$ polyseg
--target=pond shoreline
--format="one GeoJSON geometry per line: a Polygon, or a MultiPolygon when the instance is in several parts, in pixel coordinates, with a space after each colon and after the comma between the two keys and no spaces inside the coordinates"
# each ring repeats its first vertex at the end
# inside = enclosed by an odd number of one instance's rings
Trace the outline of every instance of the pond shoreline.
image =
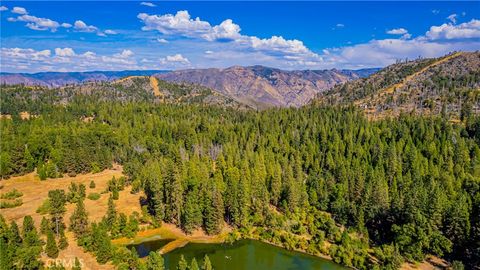
{"type": "MultiPolygon", "coordinates": [[[[203,244],[218,244],[225,243],[230,230],[214,235],[188,235],[179,230],[175,230],[178,228],[171,224],[163,224],[160,228],[148,229],[138,232],[134,238],[125,238],[125,237],[112,240],[113,244],[122,246],[131,245],[136,245],[147,242],[159,240],[164,240],[168,239],[173,240],[158,250],[162,255],[183,247],[190,243],[203,244]],[[171,228],[175,227],[175,229],[171,228]]],[[[318,258],[324,259],[333,262],[332,257],[326,254],[321,253],[313,254],[301,249],[288,249],[278,244],[265,240],[252,237],[244,237],[246,238],[241,238],[234,241],[235,242],[243,240],[253,240],[286,250],[300,253],[318,258]]]]}

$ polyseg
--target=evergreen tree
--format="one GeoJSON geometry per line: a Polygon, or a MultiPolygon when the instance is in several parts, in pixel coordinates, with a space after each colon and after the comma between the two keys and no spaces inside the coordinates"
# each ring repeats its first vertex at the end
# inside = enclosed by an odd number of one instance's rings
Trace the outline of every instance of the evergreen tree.
{"type": "Polygon", "coordinates": [[[213,270],[213,268],[211,264],[210,260],[207,254],[205,254],[204,259],[204,261],[202,266],[202,270],[213,270]]]}
{"type": "Polygon", "coordinates": [[[112,194],[109,198],[108,203],[108,207],[107,212],[105,218],[105,222],[111,226],[112,225],[115,223],[117,216],[117,212],[115,208],[114,200],[112,194]]]}
{"type": "Polygon", "coordinates": [[[155,252],[151,251],[148,256],[146,262],[146,266],[147,270],[164,270],[165,268],[164,264],[164,260],[162,256],[157,252],[155,252]]]}
{"type": "Polygon", "coordinates": [[[55,232],[58,236],[60,232],[60,230],[63,230],[63,214],[64,214],[66,210],[65,206],[66,200],[66,198],[64,190],[57,189],[55,190],[50,190],[48,194],[50,205],[50,214],[52,218],[54,224],[55,232]]]}
{"type": "Polygon", "coordinates": [[[59,252],[55,239],[54,234],[52,230],[49,230],[47,234],[47,241],[45,251],[49,258],[57,258],[59,252]]]}
{"type": "Polygon", "coordinates": [[[10,226],[10,231],[8,237],[9,240],[8,240],[11,244],[19,246],[22,242],[23,241],[20,235],[19,229],[18,226],[15,221],[12,220],[10,226]]]}
{"type": "Polygon", "coordinates": [[[49,230],[51,229],[51,225],[48,219],[44,217],[42,217],[40,229],[41,234],[46,235],[48,231],[49,230]]]}
{"type": "Polygon", "coordinates": [[[71,217],[70,218],[70,230],[74,232],[77,238],[79,238],[83,236],[87,233],[88,229],[88,215],[85,209],[84,202],[83,204],[83,199],[77,201],[76,207],[71,217]]]}
{"type": "Polygon", "coordinates": [[[197,262],[195,258],[196,257],[194,257],[191,262],[191,264],[189,270],[200,270],[197,262]]]}
{"type": "Polygon", "coordinates": [[[63,250],[68,247],[68,242],[64,231],[62,231],[60,235],[60,237],[58,243],[58,248],[61,250],[63,250]]]}
{"type": "Polygon", "coordinates": [[[187,270],[188,268],[188,263],[185,259],[185,258],[182,253],[179,261],[177,266],[177,270],[187,270]]]}

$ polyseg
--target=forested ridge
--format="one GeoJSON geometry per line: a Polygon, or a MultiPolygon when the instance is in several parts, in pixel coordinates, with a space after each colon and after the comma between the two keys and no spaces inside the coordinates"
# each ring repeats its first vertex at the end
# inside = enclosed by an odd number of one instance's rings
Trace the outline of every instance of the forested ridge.
{"type": "Polygon", "coordinates": [[[238,110],[201,104],[156,104],[143,99],[104,99],[88,94],[75,95],[62,103],[52,94],[44,94],[20,87],[2,89],[2,114],[12,114],[12,119],[1,118],[1,140],[0,173],[3,178],[36,170],[42,178],[54,178],[64,174],[75,174],[106,169],[114,162],[122,164],[134,191],[144,190],[151,223],[169,222],[178,225],[187,233],[201,226],[208,234],[216,234],[225,223],[237,229],[232,237],[252,237],[294,249],[305,250],[313,254],[329,254],[336,262],[360,269],[397,269],[404,260],[422,261],[428,253],[446,258],[450,261],[461,261],[468,269],[480,265],[480,118],[470,114],[463,124],[451,125],[446,118],[403,115],[394,119],[368,121],[361,112],[352,107],[308,106],[296,109],[271,109],[259,112],[238,110]],[[23,110],[36,115],[27,121],[15,115],[23,110]],[[92,121],[82,121],[86,117],[92,117],[92,121]]]}

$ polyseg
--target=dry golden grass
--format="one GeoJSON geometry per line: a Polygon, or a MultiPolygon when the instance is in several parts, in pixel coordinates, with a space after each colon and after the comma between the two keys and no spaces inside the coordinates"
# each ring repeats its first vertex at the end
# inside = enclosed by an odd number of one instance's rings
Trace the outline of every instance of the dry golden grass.
{"type": "Polygon", "coordinates": [[[428,256],[423,262],[414,264],[412,263],[404,263],[400,269],[403,270],[431,270],[444,269],[448,269],[449,265],[446,261],[440,258],[433,256],[428,256]]]}

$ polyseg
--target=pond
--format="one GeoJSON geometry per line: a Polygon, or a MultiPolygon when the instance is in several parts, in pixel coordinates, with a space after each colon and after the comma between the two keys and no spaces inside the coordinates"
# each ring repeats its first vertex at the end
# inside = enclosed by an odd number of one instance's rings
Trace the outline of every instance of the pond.
{"type": "MultiPolygon", "coordinates": [[[[201,267],[205,253],[209,256],[215,270],[278,270],[309,269],[336,270],[342,270],[349,269],[325,259],[298,252],[291,251],[255,240],[241,240],[231,244],[203,244],[189,243],[185,247],[177,249],[163,255],[165,262],[165,268],[169,270],[175,270],[182,253],[190,264],[194,256],[201,267]]],[[[158,240],[163,242],[159,244],[152,243],[148,244],[143,243],[138,245],[142,245],[141,249],[136,248],[141,251],[140,257],[148,255],[147,249],[156,250],[169,241],[166,240],[158,240]]]]}

